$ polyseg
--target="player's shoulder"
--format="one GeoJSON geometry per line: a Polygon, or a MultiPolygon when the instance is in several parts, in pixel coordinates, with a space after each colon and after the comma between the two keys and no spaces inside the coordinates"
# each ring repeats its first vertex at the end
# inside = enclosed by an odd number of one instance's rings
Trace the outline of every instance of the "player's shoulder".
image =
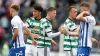
{"type": "Polygon", "coordinates": [[[87,19],[92,21],[92,25],[93,23],[95,25],[96,24],[95,17],[91,15],[86,17],[87,19]]]}
{"type": "Polygon", "coordinates": [[[25,20],[28,21],[28,22],[36,19],[33,18],[35,17],[30,17],[25,20]]]}
{"type": "Polygon", "coordinates": [[[34,17],[31,17],[27,18],[27,20],[31,20],[35,18],[34,17]]]}
{"type": "Polygon", "coordinates": [[[94,16],[90,15],[85,18],[91,18],[89,19],[95,20],[94,16]]]}
{"type": "Polygon", "coordinates": [[[17,15],[13,17],[13,20],[16,20],[21,18],[17,15]]]}
{"type": "Polygon", "coordinates": [[[94,23],[95,21],[95,17],[91,15],[89,16],[85,17],[93,21],[94,23]]]}
{"type": "Polygon", "coordinates": [[[45,18],[42,18],[41,21],[43,23],[49,21],[45,18]]]}
{"type": "Polygon", "coordinates": [[[65,23],[71,23],[71,19],[67,18],[65,21],[65,23]]]}
{"type": "Polygon", "coordinates": [[[17,15],[13,17],[11,21],[12,22],[18,22],[21,18],[17,15]]]}
{"type": "Polygon", "coordinates": [[[41,21],[42,24],[47,24],[48,22],[49,21],[45,18],[42,18],[41,21]]]}
{"type": "Polygon", "coordinates": [[[44,22],[48,20],[46,18],[42,18],[41,21],[44,22]]]}

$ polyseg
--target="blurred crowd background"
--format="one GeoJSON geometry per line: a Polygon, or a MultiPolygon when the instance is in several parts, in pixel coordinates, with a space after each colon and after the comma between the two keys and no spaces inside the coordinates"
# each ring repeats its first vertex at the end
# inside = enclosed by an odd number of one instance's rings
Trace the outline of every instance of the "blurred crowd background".
{"type": "MultiPolygon", "coordinates": [[[[0,0],[0,56],[1,56],[2,53],[2,56],[6,56],[7,52],[8,54],[9,48],[9,41],[11,40],[12,36],[11,30],[11,26],[10,22],[12,17],[10,15],[9,8],[11,4],[19,4],[21,9],[19,14],[23,21],[25,22],[25,21],[28,17],[32,16],[32,12],[33,6],[35,3],[40,4],[44,9],[44,13],[43,11],[42,17],[45,17],[46,16],[46,12],[45,10],[49,7],[56,7],[57,11],[57,15],[55,20],[52,21],[53,30],[54,32],[58,31],[59,26],[64,23],[64,22],[68,16],[68,12],[67,10],[68,6],[73,5],[77,8],[79,14],[80,8],[80,3],[84,1],[87,1],[90,5],[90,9],[92,14],[95,18],[96,22],[96,26],[93,33],[93,37],[97,39],[99,42],[100,40],[100,0],[0,0]]],[[[97,44],[93,44],[93,48],[92,52],[99,53],[100,53],[100,47],[97,46],[97,44]]],[[[59,51],[59,44],[55,47],[53,45],[51,48],[52,51],[59,51]]],[[[58,44],[59,42],[59,39],[58,38],[54,38],[54,39],[58,44]]],[[[79,22],[77,21],[75,21],[78,26],[79,24],[79,22]]]]}

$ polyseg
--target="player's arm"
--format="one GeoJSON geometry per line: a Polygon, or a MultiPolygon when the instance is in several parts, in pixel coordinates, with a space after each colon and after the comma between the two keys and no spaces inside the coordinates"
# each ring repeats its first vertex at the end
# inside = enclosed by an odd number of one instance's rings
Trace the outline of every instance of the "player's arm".
{"type": "Polygon", "coordinates": [[[52,31],[52,27],[46,23],[45,24],[43,27],[45,28],[44,31],[45,33],[46,31],[47,36],[51,38],[53,38],[60,35],[62,33],[58,32],[54,33],[52,31]]]}
{"type": "Polygon", "coordinates": [[[34,35],[33,37],[29,29],[25,26],[24,27],[25,32],[26,30],[26,34],[30,36],[33,41],[34,39],[34,35]]]}
{"type": "Polygon", "coordinates": [[[77,28],[72,32],[67,29],[69,28],[65,28],[63,27],[59,29],[60,32],[64,34],[68,34],[74,36],[79,36],[79,29],[77,28]]]}
{"type": "Polygon", "coordinates": [[[51,40],[51,43],[55,46],[58,44],[53,40],[51,40]]]}
{"type": "MultiPolygon", "coordinates": [[[[39,35],[37,34],[30,33],[32,34],[33,37],[34,35],[34,38],[39,38],[39,35]]],[[[29,36],[27,32],[24,30],[24,35],[25,35],[29,36]]]]}
{"type": "Polygon", "coordinates": [[[48,36],[48,37],[53,38],[60,35],[62,33],[58,32],[54,33],[52,31],[48,32],[46,30],[46,32],[48,36]]]}
{"type": "Polygon", "coordinates": [[[75,36],[79,36],[79,29],[77,28],[72,32],[70,31],[66,32],[67,34],[75,36]]]}
{"type": "Polygon", "coordinates": [[[29,19],[27,19],[25,25],[23,22],[24,28],[24,34],[30,36],[30,37],[32,40],[34,45],[36,46],[37,44],[36,39],[35,41],[34,37],[40,37],[37,35],[33,35],[29,29],[28,30],[29,25],[29,21],[30,23],[29,19]]]}
{"type": "Polygon", "coordinates": [[[12,40],[16,40],[16,39],[18,35],[18,28],[14,28],[14,34],[13,32],[12,40]]]}
{"type": "MultiPolygon", "coordinates": [[[[29,24],[30,20],[28,18],[25,23],[26,24],[23,23],[25,27],[27,27],[29,30],[28,26],[29,28],[29,24]]],[[[34,38],[38,38],[39,37],[38,34],[34,34],[32,33],[30,34],[34,36],[34,38]]],[[[30,36],[29,35],[28,33],[25,29],[24,31],[24,35],[30,36]]]]}
{"type": "Polygon", "coordinates": [[[52,32],[52,28],[48,27],[50,28],[45,29],[46,33],[48,36],[48,37],[53,38],[60,35],[62,33],[58,32],[54,33],[52,32]]]}
{"type": "Polygon", "coordinates": [[[74,26],[72,26],[66,21],[65,23],[67,24],[64,24],[60,29],[59,27],[59,31],[63,34],[66,34],[75,36],[79,36],[79,28],[76,27],[75,23],[71,24],[74,26]],[[70,28],[70,32],[69,30],[70,28]]]}
{"type": "MultiPolygon", "coordinates": [[[[32,40],[34,45],[36,46],[37,44],[36,40],[34,40],[34,37],[30,31],[26,26],[24,26],[24,30],[25,30],[32,40]]],[[[37,37],[39,37],[38,34],[37,37]]],[[[35,35],[35,37],[36,37],[36,36],[35,35]]]]}
{"type": "Polygon", "coordinates": [[[12,27],[13,33],[12,40],[10,42],[10,47],[12,47],[14,42],[16,39],[18,35],[18,26],[17,21],[13,21],[11,22],[13,29],[12,27]]]}
{"type": "Polygon", "coordinates": [[[96,39],[92,37],[92,41],[93,43],[97,43],[98,44],[99,43],[96,39]]]}
{"type": "Polygon", "coordinates": [[[14,31],[12,38],[12,40],[10,42],[10,47],[12,47],[14,42],[16,39],[18,35],[18,28],[14,28],[13,32],[14,31]]]}
{"type": "Polygon", "coordinates": [[[28,37],[28,33],[24,30],[24,35],[27,35],[28,37]]]}
{"type": "Polygon", "coordinates": [[[81,21],[86,22],[86,17],[83,16],[86,15],[86,16],[91,14],[87,11],[85,11],[81,13],[76,17],[76,21],[77,20],[81,21]]]}
{"type": "Polygon", "coordinates": [[[96,39],[92,37],[92,42],[98,44],[98,47],[100,47],[100,42],[96,39]]]}

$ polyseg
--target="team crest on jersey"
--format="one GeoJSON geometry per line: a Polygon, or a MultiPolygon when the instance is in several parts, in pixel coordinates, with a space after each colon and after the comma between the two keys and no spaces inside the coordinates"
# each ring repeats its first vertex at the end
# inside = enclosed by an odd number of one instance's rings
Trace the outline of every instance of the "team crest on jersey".
{"type": "Polygon", "coordinates": [[[32,29],[38,29],[38,26],[36,26],[32,29]]]}
{"type": "Polygon", "coordinates": [[[85,56],[85,54],[81,53],[83,54],[78,54],[78,56],[85,56]]]}
{"type": "Polygon", "coordinates": [[[31,28],[31,32],[36,33],[34,34],[39,34],[40,32],[40,30],[38,26],[35,26],[35,28],[34,26],[32,30],[31,28]]]}
{"type": "Polygon", "coordinates": [[[23,54],[23,52],[21,51],[18,53],[16,53],[16,56],[22,56],[23,54]]]}

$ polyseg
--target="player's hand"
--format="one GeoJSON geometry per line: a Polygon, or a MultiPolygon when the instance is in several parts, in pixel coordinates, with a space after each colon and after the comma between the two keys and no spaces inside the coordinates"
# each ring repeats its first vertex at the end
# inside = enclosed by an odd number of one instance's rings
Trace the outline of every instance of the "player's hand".
{"type": "Polygon", "coordinates": [[[56,42],[52,42],[53,45],[56,46],[57,46],[57,43],[56,42]]]}
{"type": "Polygon", "coordinates": [[[94,43],[98,43],[98,41],[94,38],[92,38],[92,40],[94,43]]]}
{"type": "Polygon", "coordinates": [[[98,44],[98,47],[100,47],[100,42],[99,42],[94,38],[92,38],[92,41],[97,44],[98,44]]]}
{"type": "Polygon", "coordinates": [[[36,40],[33,40],[33,45],[35,46],[39,45],[38,44],[36,40]]]}
{"type": "Polygon", "coordinates": [[[60,27],[62,28],[59,28],[59,30],[62,34],[66,34],[68,31],[69,30],[64,27],[60,27]]]}
{"type": "Polygon", "coordinates": [[[11,40],[9,45],[11,46],[9,47],[12,47],[14,42],[14,40],[11,40]]]}
{"type": "Polygon", "coordinates": [[[39,38],[39,35],[37,34],[32,34],[34,38],[39,38]]]}
{"type": "Polygon", "coordinates": [[[59,33],[60,31],[63,35],[65,32],[64,30],[61,26],[59,29],[59,33]]]}

